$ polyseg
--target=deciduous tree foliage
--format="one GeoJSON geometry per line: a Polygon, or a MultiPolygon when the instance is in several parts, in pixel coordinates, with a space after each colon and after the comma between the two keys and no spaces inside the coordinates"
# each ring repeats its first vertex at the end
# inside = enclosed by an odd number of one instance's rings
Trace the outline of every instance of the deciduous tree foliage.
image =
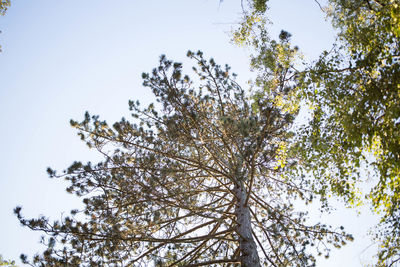
{"type": "MultiPolygon", "coordinates": [[[[399,1],[331,1],[331,7],[327,11],[335,27],[340,30],[338,46],[330,53],[325,53],[310,72],[306,79],[307,83],[312,82],[316,91],[309,90],[308,95],[316,107],[318,115],[314,117],[318,125],[323,125],[323,131],[317,131],[314,126],[312,133],[317,135],[318,143],[323,138],[336,146],[340,146],[343,150],[344,156],[337,159],[337,166],[343,166],[350,162],[357,167],[359,158],[368,157],[370,150],[375,156],[375,160],[372,164],[377,171],[379,180],[368,196],[372,200],[372,204],[375,209],[382,212],[382,223],[385,228],[378,237],[382,242],[384,247],[379,254],[379,263],[385,266],[400,259],[400,121],[400,10],[399,1]]],[[[324,152],[316,145],[317,150],[324,152]]]]}
{"type": "MultiPolygon", "coordinates": [[[[338,33],[337,41],[331,51],[324,52],[318,60],[297,71],[298,78],[296,82],[297,96],[309,104],[313,111],[310,123],[303,131],[303,137],[297,150],[298,155],[303,155],[303,161],[316,178],[320,177],[328,186],[318,189],[323,197],[333,193],[342,196],[352,203],[356,202],[355,182],[367,180],[360,173],[360,166],[367,162],[369,167],[376,171],[376,182],[372,190],[365,194],[374,209],[382,215],[382,230],[376,237],[384,248],[379,253],[378,265],[386,266],[400,260],[400,91],[400,2],[393,0],[329,0],[327,7],[322,8],[338,33]]],[[[265,64],[269,65],[268,56],[263,49],[269,41],[264,25],[263,14],[266,10],[266,1],[252,0],[244,16],[244,20],[239,30],[234,33],[234,40],[240,44],[247,44],[254,47],[253,67],[262,73],[265,64]]],[[[263,79],[261,74],[259,80],[263,79]]]]}
{"type": "Polygon", "coordinates": [[[15,265],[15,261],[4,260],[2,256],[0,254],[0,266],[16,267],[18,267],[15,265]]]}
{"type": "Polygon", "coordinates": [[[276,89],[268,93],[263,90],[255,91],[252,97],[238,85],[228,66],[221,67],[212,60],[206,61],[200,53],[189,52],[188,56],[196,62],[194,81],[182,73],[182,65],[161,57],[159,66],[150,74],[143,74],[144,86],[151,88],[158,102],[142,109],[138,102],[129,101],[133,122],[123,119],[111,126],[97,116],[86,115],[82,122],[71,121],[71,125],[79,130],[80,137],[92,148],[104,155],[104,161],[97,164],[74,162],[62,175],[48,169],[50,177],[63,177],[72,184],[66,190],[83,198],[84,207],[82,211],[75,210],[61,221],[50,222],[48,218],[26,219],[21,215],[21,208],[17,207],[15,211],[21,223],[29,228],[47,233],[50,237],[42,240],[48,247],[43,254],[34,257],[32,264],[39,266],[81,265],[100,266],[257,266],[314,266],[314,253],[329,255],[329,245],[340,247],[353,237],[344,233],[342,228],[334,229],[323,224],[310,225],[306,223],[306,213],[297,211],[293,205],[296,197],[309,201],[313,195],[306,177],[289,178],[281,175],[286,167],[297,163],[297,159],[286,157],[285,149],[292,137],[291,129],[297,109],[291,110],[277,104],[277,93],[283,97],[290,91],[287,82],[276,72],[276,89]]]}
{"type": "Polygon", "coordinates": [[[4,15],[8,8],[11,4],[10,0],[0,0],[0,15],[4,15]]]}

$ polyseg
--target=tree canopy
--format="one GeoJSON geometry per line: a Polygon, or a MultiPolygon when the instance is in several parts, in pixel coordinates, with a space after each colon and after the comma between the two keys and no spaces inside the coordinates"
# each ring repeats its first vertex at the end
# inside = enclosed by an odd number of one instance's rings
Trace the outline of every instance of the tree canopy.
{"type": "Polygon", "coordinates": [[[297,198],[310,202],[314,196],[307,176],[283,176],[285,169],[299,163],[297,158],[284,153],[293,140],[292,125],[299,109],[286,106],[284,101],[291,91],[291,81],[282,77],[283,71],[274,73],[269,84],[274,90],[267,91],[254,88],[252,95],[240,87],[229,67],[218,66],[213,59],[205,60],[201,52],[188,52],[188,57],[195,61],[195,79],[183,74],[182,65],[161,56],[160,65],[149,74],[143,74],[144,86],[152,89],[157,101],[143,109],[137,101],[129,101],[133,122],[123,118],[111,126],[97,117],[86,113],[83,122],[71,121],[71,125],[77,129],[81,138],[89,147],[98,150],[105,158],[98,164],[75,162],[61,174],[49,168],[50,177],[62,177],[71,183],[67,191],[83,198],[84,210],[75,210],[61,221],[50,222],[48,218],[27,219],[22,216],[20,206],[14,210],[22,224],[32,229],[45,232],[50,236],[42,241],[48,246],[43,254],[35,256],[31,264],[38,266],[81,265],[150,266],[202,266],[216,264],[223,266],[241,265],[245,266],[314,266],[316,254],[329,256],[329,245],[339,248],[353,238],[343,231],[343,227],[333,228],[321,223],[307,224],[307,212],[296,210],[294,203],[297,198]]]}
{"type": "MultiPolygon", "coordinates": [[[[302,69],[296,68],[296,102],[300,99],[309,106],[312,113],[310,123],[303,129],[296,153],[303,156],[304,170],[313,174],[315,178],[327,183],[326,187],[318,191],[323,197],[332,193],[344,197],[350,203],[358,202],[356,183],[367,180],[360,167],[364,166],[375,171],[375,183],[371,191],[364,193],[374,210],[382,215],[382,231],[375,236],[383,246],[378,255],[378,265],[389,265],[400,260],[400,185],[400,17],[400,6],[397,0],[371,0],[361,1],[339,0],[329,0],[326,7],[319,6],[337,31],[337,40],[330,51],[323,52],[317,61],[304,64],[302,69]]],[[[250,0],[248,5],[249,9],[245,10],[243,22],[233,36],[233,40],[242,45],[248,45],[254,48],[253,61],[253,68],[259,72],[259,82],[264,80],[265,66],[271,65],[271,56],[264,50],[271,43],[265,24],[266,19],[267,1],[250,0]]],[[[282,57],[290,52],[289,43],[287,49],[281,48],[282,57]]],[[[290,36],[283,30],[282,35],[290,36]]]]}

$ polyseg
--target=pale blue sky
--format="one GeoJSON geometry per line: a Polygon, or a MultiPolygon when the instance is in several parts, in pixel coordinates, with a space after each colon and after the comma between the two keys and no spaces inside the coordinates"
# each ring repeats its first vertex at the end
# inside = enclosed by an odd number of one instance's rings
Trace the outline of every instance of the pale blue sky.
{"type": "MultiPolygon", "coordinates": [[[[137,99],[147,102],[151,101],[151,94],[141,86],[141,73],[155,68],[160,54],[165,54],[170,58],[182,61],[188,49],[204,51],[207,57],[212,55],[219,64],[229,63],[239,76],[239,81],[244,85],[251,76],[248,69],[248,58],[245,50],[230,44],[230,30],[240,18],[240,0],[225,0],[220,5],[218,0],[161,0],[149,1],[119,0],[115,1],[93,0],[78,1],[74,0],[37,0],[33,1],[12,1],[12,5],[5,17],[0,17],[0,41],[3,51],[0,55],[0,146],[2,150],[0,157],[0,253],[4,258],[19,260],[19,254],[23,252],[31,255],[42,249],[38,243],[40,235],[20,226],[12,212],[15,205],[23,205],[23,214],[34,217],[41,214],[57,219],[81,202],[65,192],[65,185],[63,181],[48,179],[45,171],[48,166],[61,170],[75,160],[96,160],[100,157],[80,142],[74,130],[69,127],[69,119],[81,119],[86,109],[110,121],[118,120],[122,116],[128,117],[128,99],[137,99]]],[[[333,39],[333,32],[314,0],[271,0],[270,19],[275,23],[271,28],[272,35],[277,35],[282,28],[293,34],[293,42],[310,58],[314,58],[324,49],[329,49],[333,39]]],[[[346,210],[338,203],[338,212],[328,217],[329,223],[343,225],[356,236],[356,241],[340,250],[333,251],[331,259],[318,261],[316,266],[361,266],[361,262],[367,263],[371,248],[363,252],[371,243],[365,236],[368,228],[373,222],[373,218],[367,215],[357,217],[353,210],[346,210]]]]}

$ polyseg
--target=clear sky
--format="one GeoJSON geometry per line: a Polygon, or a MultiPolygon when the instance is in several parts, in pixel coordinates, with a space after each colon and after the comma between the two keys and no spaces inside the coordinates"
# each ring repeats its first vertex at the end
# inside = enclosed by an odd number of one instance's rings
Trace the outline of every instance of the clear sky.
{"type": "MultiPolygon", "coordinates": [[[[15,206],[22,205],[24,214],[31,218],[41,214],[57,219],[70,210],[80,205],[80,200],[66,193],[64,181],[48,179],[45,171],[48,166],[61,170],[76,160],[100,160],[99,156],[84,145],[69,126],[69,119],[81,119],[86,109],[111,122],[128,116],[128,99],[138,99],[146,103],[152,101],[151,93],[141,86],[141,72],[150,70],[157,65],[159,55],[164,54],[173,59],[185,62],[186,50],[202,50],[207,57],[214,57],[219,64],[228,63],[239,76],[239,81],[244,85],[251,76],[248,67],[247,51],[231,44],[229,32],[239,20],[241,11],[240,0],[226,0],[221,3],[217,0],[163,0],[145,1],[123,0],[112,1],[98,0],[37,0],[32,1],[13,1],[5,17],[0,17],[0,41],[3,51],[0,55],[0,146],[3,150],[0,155],[0,253],[6,259],[16,259],[19,263],[19,253],[25,253],[31,256],[42,249],[38,242],[40,235],[20,226],[12,211],[15,206]]],[[[270,18],[274,23],[270,29],[274,38],[282,28],[293,34],[292,42],[298,46],[308,58],[315,58],[323,49],[329,49],[333,41],[333,32],[314,0],[271,0],[270,18]]],[[[337,212],[325,217],[326,222],[337,226],[344,225],[356,238],[355,242],[337,251],[333,250],[330,260],[319,259],[316,266],[360,266],[367,263],[375,248],[366,236],[367,231],[376,220],[366,212],[359,216],[352,210],[345,210],[341,204],[337,204],[337,212]]],[[[311,211],[314,220],[319,220],[318,212],[311,211]]]]}

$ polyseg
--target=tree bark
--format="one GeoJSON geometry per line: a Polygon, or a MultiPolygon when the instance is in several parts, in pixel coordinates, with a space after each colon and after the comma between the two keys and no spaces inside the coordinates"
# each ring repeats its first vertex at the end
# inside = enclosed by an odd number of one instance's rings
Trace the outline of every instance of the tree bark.
{"type": "Polygon", "coordinates": [[[237,219],[237,232],[239,236],[239,244],[241,267],[261,267],[260,261],[257,250],[257,246],[255,242],[252,234],[251,217],[249,207],[245,205],[247,194],[242,182],[238,181],[239,185],[236,185],[234,190],[237,199],[235,212],[237,219]]]}

